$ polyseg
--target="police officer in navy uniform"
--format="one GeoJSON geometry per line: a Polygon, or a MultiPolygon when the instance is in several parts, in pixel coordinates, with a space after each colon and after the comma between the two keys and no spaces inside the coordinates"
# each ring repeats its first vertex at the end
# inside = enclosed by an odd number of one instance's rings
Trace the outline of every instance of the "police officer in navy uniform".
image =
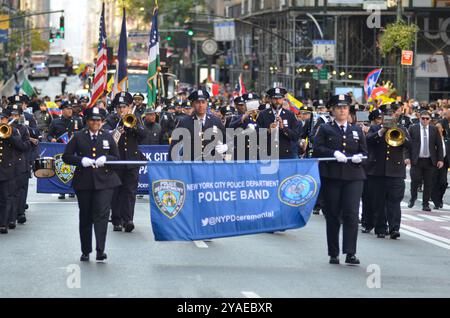
{"type": "Polygon", "coordinates": [[[237,105],[238,115],[233,116],[228,128],[236,129],[241,128],[245,139],[244,147],[243,151],[240,149],[237,141],[238,137],[234,137],[234,160],[258,160],[258,149],[257,118],[259,115],[259,97],[255,94],[249,93],[235,99],[235,105],[237,105]],[[254,110],[249,111],[247,108],[247,102],[254,110]]]}
{"type": "MultiPolygon", "coordinates": [[[[299,138],[297,127],[298,124],[295,116],[291,111],[282,108],[285,96],[287,93],[286,89],[282,88],[273,88],[266,92],[271,102],[271,108],[261,111],[257,119],[258,129],[267,129],[267,155],[272,156],[271,149],[278,148],[279,154],[279,159],[291,159],[295,158],[292,147],[292,142],[297,142],[299,138]],[[271,134],[277,134],[272,138],[271,134]],[[271,140],[275,140],[272,146],[271,140]]],[[[263,154],[260,151],[260,156],[263,154]]],[[[260,143],[260,150],[262,146],[260,143]]]]}
{"type": "Polygon", "coordinates": [[[366,177],[361,163],[362,157],[367,155],[367,149],[365,136],[360,127],[355,125],[350,125],[347,121],[349,114],[351,99],[348,95],[337,95],[331,99],[330,104],[333,110],[334,118],[333,122],[321,125],[316,134],[313,153],[314,157],[334,157],[337,161],[330,161],[320,162],[319,167],[324,198],[323,212],[326,220],[328,251],[330,258],[330,264],[339,264],[339,235],[341,224],[343,224],[343,253],[347,254],[345,263],[356,266],[360,262],[356,255],[356,250],[358,230],[358,224],[359,204],[363,188],[363,181],[366,177]]]}
{"type": "Polygon", "coordinates": [[[140,118],[142,118],[144,114],[146,108],[146,104],[144,102],[145,98],[143,94],[141,93],[137,93],[133,95],[133,107],[135,107],[135,115],[139,117],[140,118]]]}
{"type": "MultiPolygon", "coordinates": [[[[0,135],[0,234],[8,234],[8,227],[11,226],[11,230],[16,227],[16,215],[13,216],[14,222],[10,223],[10,214],[12,213],[15,206],[15,201],[16,181],[19,170],[20,163],[19,158],[23,158],[20,156],[30,148],[29,143],[23,141],[18,129],[11,125],[12,129],[12,135],[8,138],[4,138],[0,135]]],[[[4,108],[0,114],[0,124],[7,124],[10,122],[11,112],[10,108],[4,108]]]]}
{"type": "Polygon", "coordinates": [[[23,114],[22,108],[20,104],[15,104],[8,106],[11,116],[10,118],[15,120],[10,125],[17,130],[22,142],[22,147],[15,147],[16,162],[14,166],[15,174],[13,198],[9,216],[9,229],[16,229],[16,221],[20,224],[26,223],[25,208],[25,203],[24,198],[26,197],[27,185],[30,175],[30,169],[28,157],[28,153],[30,152],[32,145],[27,127],[20,123],[20,119],[23,114]]]}
{"type": "MultiPolygon", "coordinates": [[[[138,148],[138,146],[146,136],[146,132],[140,118],[135,115],[137,119],[137,124],[132,128],[125,127],[122,120],[123,116],[132,113],[133,109],[132,107],[133,101],[132,95],[126,92],[121,92],[115,96],[113,103],[117,110],[117,114],[109,115],[103,128],[110,131],[118,129],[120,133],[118,144],[120,159],[126,161],[146,160],[144,156],[138,148]]],[[[126,232],[132,232],[135,227],[133,222],[136,196],[139,178],[139,167],[128,165],[115,167],[117,174],[121,181],[122,185],[116,189],[113,199],[112,206],[112,220],[114,231],[120,231],[124,228],[126,232]]]]}
{"type": "Polygon", "coordinates": [[[57,118],[53,120],[49,128],[47,139],[50,142],[54,142],[63,143],[63,140],[60,139],[61,136],[67,132],[70,139],[76,131],[82,130],[83,126],[82,120],[78,118],[77,119],[73,118],[73,111],[72,107],[73,105],[70,101],[64,100],[61,105],[62,114],[60,118],[57,118]]]}
{"type": "MultiPolygon", "coordinates": [[[[382,125],[372,125],[366,138],[369,150],[369,156],[366,168],[366,172],[369,179],[368,190],[371,196],[371,207],[369,210],[372,215],[366,216],[366,233],[374,228],[378,238],[383,238],[389,234],[392,240],[400,237],[401,209],[401,201],[403,200],[405,189],[406,168],[405,161],[405,151],[411,147],[411,141],[406,127],[399,125],[396,127],[403,132],[405,138],[403,144],[396,146],[389,145],[386,140],[386,134],[389,128],[382,125]]],[[[398,115],[393,115],[393,120],[398,123],[398,115]]]]}
{"type": "Polygon", "coordinates": [[[189,95],[189,99],[194,109],[193,114],[179,121],[172,135],[172,142],[169,151],[169,161],[200,161],[220,159],[228,150],[225,138],[225,128],[220,119],[212,115],[208,115],[207,112],[209,93],[204,90],[200,89],[194,91],[189,95]],[[210,152],[206,147],[214,138],[207,138],[203,135],[208,129],[213,129],[209,132],[220,140],[218,142],[210,152]],[[177,134],[177,128],[183,128],[189,131],[189,140],[185,140],[177,134]]]}
{"type": "Polygon", "coordinates": [[[92,228],[94,228],[96,243],[97,261],[104,261],[108,256],[104,253],[109,215],[113,193],[115,188],[121,184],[120,180],[115,171],[104,165],[106,161],[112,161],[120,159],[117,146],[111,135],[106,130],[100,129],[106,113],[105,110],[94,107],[86,110],[85,115],[87,119],[87,127],[81,131],[77,132],[67,145],[63,157],[63,161],[67,164],[76,166],[72,185],[76,193],[79,209],[79,229],[82,255],[79,261],[89,261],[89,255],[92,251],[92,228]]]}

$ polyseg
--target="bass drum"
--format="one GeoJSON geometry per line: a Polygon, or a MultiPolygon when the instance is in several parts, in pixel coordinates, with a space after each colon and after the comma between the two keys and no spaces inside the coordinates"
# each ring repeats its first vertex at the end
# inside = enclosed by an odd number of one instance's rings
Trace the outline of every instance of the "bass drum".
{"type": "Polygon", "coordinates": [[[45,157],[43,158],[37,158],[34,162],[33,170],[36,178],[51,178],[55,176],[55,159],[51,157],[45,157]]]}

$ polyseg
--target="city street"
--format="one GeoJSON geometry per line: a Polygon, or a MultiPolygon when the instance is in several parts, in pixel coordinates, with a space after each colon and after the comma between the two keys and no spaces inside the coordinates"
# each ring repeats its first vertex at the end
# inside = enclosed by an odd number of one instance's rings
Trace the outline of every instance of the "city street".
{"type": "MultiPolygon", "coordinates": [[[[148,198],[138,199],[135,219],[136,229],[132,234],[113,232],[110,224],[106,250],[108,257],[107,264],[79,263],[78,211],[75,199],[58,200],[57,195],[36,194],[34,178],[30,185],[28,202],[30,206],[27,214],[28,222],[0,238],[2,257],[0,268],[0,297],[7,297],[447,297],[450,290],[450,275],[447,270],[450,263],[450,206],[446,204],[443,210],[423,213],[419,209],[420,203],[413,209],[404,208],[402,236],[399,240],[379,239],[373,234],[359,234],[358,249],[361,265],[357,267],[342,265],[329,265],[326,253],[325,223],[322,215],[313,215],[305,228],[281,233],[256,235],[213,240],[209,242],[155,242],[151,230],[148,198]],[[367,281],[373,270],[373,266],[379,266],[382,288],[368,288],[367,281]],[[69,288],[67,284],[74,264],[81,269],[80,288],[69,288]]],[[[445,201],[450,202],[448,193],[445,201]]]]}

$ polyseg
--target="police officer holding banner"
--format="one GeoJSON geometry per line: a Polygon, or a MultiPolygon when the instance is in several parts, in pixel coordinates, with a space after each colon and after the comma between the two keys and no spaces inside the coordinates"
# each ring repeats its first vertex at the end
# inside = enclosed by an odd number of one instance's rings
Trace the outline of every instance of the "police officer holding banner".
{"type": "Polygon", "coordinates": [[[104,261],[108,256],[104,253],[105,247],[108,221],[114,189],[121,184],[120,179],[114,171],[105,166],[105,161],[113,161],[119,159],[119,154],[117,146],[111,135],[106,130],[100,129],[106,113],[105,110],[94,107],[85,110],[85,115],[87,119],[87,128],[75,134],[66,147],[63,157],[63,161],[67,164],[76,166],[72,185],[76,193],[79,209],[79,216],[80,220],[79,227],[82,255],[79,261],[89,261],[89,255],[92,251],[92,227],[94,227],[96,242],[96,261],[104,261]]]}
{"type": "Polygon", "coordinates": [[[367,149],[365,136],[360,127],[350,125],[347,121],[350,108],[351,98],[347,95],[337,95],[332,98],[329,103],[333,109],[334,121],[320,126],[316,134],[313,153],[313,157],[333,157],[337,160],[320,162],[319,167],[324,198],[323,212],[326,220],[328,251],[330,258],[330,264],[339,264],[339,235],[342,222],[343,228],[343,253],[347,254],[345,262],[350,265],[356,265],[360,263],[356,255],[359,205],[365,177],[365,173],[361,165],[362,157],[367,155],[367,149]]]}

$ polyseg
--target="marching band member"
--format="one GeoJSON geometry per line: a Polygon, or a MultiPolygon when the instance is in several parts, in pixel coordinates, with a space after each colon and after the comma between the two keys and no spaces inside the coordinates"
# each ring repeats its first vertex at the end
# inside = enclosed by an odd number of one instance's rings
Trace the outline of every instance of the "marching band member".
{"type": "Polygon", "coordinates": [[[270,99],[271,104],[271,108],[261,111],[258,117],[257,122],[259,129],[264,128],[268,130],[267,139],[267,155],[271,156],[271,146],[278,148],[279,154],[279,159],[291,159],[295,158],[292,148],[292,141],[297,142],[299,137],[297,129],[297,120],[294,114],[289,110],[283,109],[282,107],[285,96],[287,93],[286,89],[282,88],[273,88],[266,92],[270,99]],[[277,134],[272,138],[271,139],[271,134],[277,134]],[[275,140],[273,146],[271,140],[275,140]]]}
{"type": "Polygon", "coordinates": [[[329,104],[333,107],[334,121],[320,126],[315,137],[314,149],[313,153],[314,157],[334,157],[338,161],[320,162],[319,166],[324,198],[324,204],[323,211],[326,219],[328,250],[330,258],[330,264],[339,264],[339,235],[341,224],[343,224],[343,252],[346,256],[346,264],[355,265],[361,263],[356,256],[359,204],[362,192],[365,174],[361,164],[363,156],[367,155],[367,148],[364,134],[359,126],[349,125],[347,121],[351,100],[348,95],[337,95],[332,98],[329,104]],[[351,162],[347,162],[347,157],[351,157],[351,162]]]}
{"type": "Polygon", "coordinates": [[[114,171],[105,166],[105,162],[119,159],[119,154],[117,146],[114,140],[110,134],[101,128],[106,112],[102,109],[95,107],[84,110],[87,120],[87,128],[75,134],[66,147],[63,157],[63,161],[67,164],[76,166],[72,185],[76,193],[79,209],[79,229],[82,253],[80,261],[89,261],[89,255],[92,251],[92,227],[94,228],[96,243],[96,261],[104,261],[108,256],[104,253],[105,248],[108,220],[114,189],[121,184],[120,179],[114,171]]]}
{"type": "MultiPolygon", "coordinates": [[[[133,110],[131,106],[133,102],[132,95],[126,92],[122,92],[116,95],[112,103],[117,109],[117,113],[108,116],[104,125],[104,129],[111,131],[115,131],[115,135],[119,137],[117,143],[119,151],[119,156],[121,160],[145,160],[145,157],[137,147],[146,136],[145,129],[140,118],[133,114],[133,110]],[[134,122],[127,126],[125,120],[127,116],[130,118],[134,118],[134,122]]],[[[115,167],[117,174],[121,181],[122,185],[117,188],[113,198],[112,207],[112,221],[114,231],[120,231],[124,228],[126,232],[132,232],[135,227],[133,222],[135,205],[139,176],[139,166],[123,166],[115,167]]]]}

